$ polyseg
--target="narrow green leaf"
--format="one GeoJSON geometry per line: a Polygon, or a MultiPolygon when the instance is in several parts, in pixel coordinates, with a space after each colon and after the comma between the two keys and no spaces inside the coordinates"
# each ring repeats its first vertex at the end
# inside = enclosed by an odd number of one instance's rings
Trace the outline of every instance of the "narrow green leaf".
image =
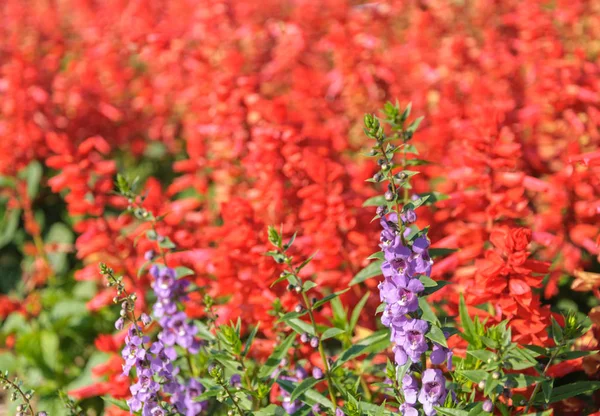
{"type": "Polygon", "coordinates": [[[474,324],[469,315],[467,307],[465,303],[462,293],[460,295],[459,312],[461,324],[463,328],[463,336],[468,342],[472,344],[477,348],[481,347],[481,341],[477,337],[474,324]]]}
{"type": "Polygon", "coordinates": [[[447,348],[448,347],[446,339],[442,331],[438,326],[432,325],[429,332],[426,335],[426,337],[435,342],[447,348]]]}
{"type": "Polygon", "coordinates": [[[387,202],[382,194],[378,196],[372,197],[368,199],[364,202],[362,206],[365,207],[375,206],[386,205],[387,202]]]}
{"type": "Polygon", "coordinates": [[[293,401],[297,399],[305,392],[309,389],[311,388],[319,382],[320,381],[312,377],[307,377],[309,378],[304,379],[301,383],[297,385],[293,392],[291,393],[290,400],[293,401]]]}
{"type": "Polygon", "coordinates": [[[345,330],[336,327],[332,327],[325,330],[321,337],[321,340],[324,340],[329,339],[346,332],[345,330]]]}
{"type": "Polygon", "coordinates": [[[262,378],[269,376],[272,372],[279,364],[293,344],[296,337],[296,333],[292,333],[280,344],[275,348],[273,352],[269,357],[266,362],[262,367],[259,372],[259,377],[262,378]]]}
{"type": "Polygon", "coordinates": [[[250,333],[246,341],[244,349],[242,353],[243,357],[247,356],[248,352],[249,352],[254,339],[259,329],[260,323],[260,321],[253,329],[250,333]]]}
{"type": "Polygon", "coordinates": [[[459,251],[459,249],[451,248],[431,248],[430,247],[429,252],[430,257],[435,258],[442,257],[459,251]]]}
{"type": "Polygon", "coordinates": [[[316,309],[330,301],[338,297],[349,290],[351,290],[348,288],[343,290],[342,290],[326,296],[323,298],[319,300],[312,306],[313,310],[316,309]]]}
{"type": "Polygon", "coordinates": [[[382,330],[376,332],[364,339],[354,344],[342,353],[335,362],[332,367],[332,371],[351,359],[360,355],[368,353],[373,353],[378,352],[386,348],[390,343],[389,334],[389,330],[382,330]]]}
{"type": "MultiPolygon", "coordinates": [[[[421,309],[422,313],[421,319],[423,319],[432,324],[440,326],[440,323],[437,317],[424,297],[420,297],[418,300],[419,308],[421,309]]],[[[445,345],[445,340],[444,343],[445,345]]]]}
{"type": "MultiPolygon", "coordinates": [[[[553,403],[573,397],[581,395],[594,393],[600,389],[600,381],[578,381],[554,388],[553,389],[550,399],[547,403],[553,403]]],[[[537,395],[533,402],[536,404],[542,404],[545,402],[543,398],[537,395]]]]}
{"type": "Polygon", "coordinates": [[[351,315],[350,322],[350,330],[352,331],[355,327],[357,323],[361,313],[370,295],[370,292],[367,292],[361,299],[356,306],[353,311],[351,315]]]}
{"type": "Polygon", "coordinates": [[[356,274],[352,280],[350,281],[349,286],[352,286],[361,283],[370,278],[381,275],[381,266],[383,262],[382,260],[378,260],[371,263],[356,274]]]}

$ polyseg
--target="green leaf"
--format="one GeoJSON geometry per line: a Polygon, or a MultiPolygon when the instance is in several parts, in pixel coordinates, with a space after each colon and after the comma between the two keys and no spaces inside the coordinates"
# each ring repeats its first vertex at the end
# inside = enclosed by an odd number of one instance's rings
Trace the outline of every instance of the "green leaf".
{"type": "Polygon", "coordinates": [[[552,325],[551,323],[551,328],[552,336],[554,340],[557,345],[561,343],[563,339],[564,338],[562,329],[558,323],[554,318],[555,317],[551,317],[552,325]]]}
{"type": "Polygon", "coordinates": [[[249,352],[254,339],[259,329],[260,323],[260,321],[253,329],[250,333],[246,341],[244,349],[242,353],[243,357],[247,356],[248,352],[249,352]]]}
{"type": "Polygon", "coordinates": [[[177,278],[180,278],[188,276],[195,275],[195,271],[189,268],[181,266],[177,267],[176,266],[175,270],[177,278]]]}
{"type": "Polygon", "coordinates": [[[388,330],[380,330],[354,344],[348,349],[343,352],[334,363],[331,370],[332,371],[351,359],[363,354],[379,352],[389,346],[390,342],[388,330]]]}
{"type": "Polygon", "coordinates": [[[269,357],[266,362],[262,367],[259,372],[259,377],[262,378],[269,376],[272,372],[279,364],[293,344],[296,337],[296,333],[292,333],[280,344],[275,348],[273,352],[269,357]]]}
{"type": "Polygon", "coordinates": [[[460,294],[459,311],[461,324],[463,328],[463,338],[477,348],[481,348],[482,344],[481,340],[477,336],[474,324],[469,315],[467,307],[465,303],[462,293],[460,294]]]}
{"type": "Polygon", "coordinates": [[[378,260],[373,262],[364,268],[356,274],[350,282],[348,286],[352,286],[361,283],[370,278],[381,275],[381,266],[383,262],[382,260],[378,260]]]}
{"type": "Polygon", "coordinates": [[[209,340],[216,340],[215,336],[206,325],[202,322],[198,320],[194,320],[195,326],[196,326],[198,330],[198,334],[202,339],[209,340]]]}
{"type": "Polygon", "coordinates": [[[459,249],[453,248],[430,248],[429,250],[429,254],[431,258],[436,258],[445,256],[459,251],[459,249]]]}
{"type": "Polygon", "coordinates": [[[301,383],[297,385],[293,392],[291,393],[290,400],[293,401],[297,399],[305,392],[311,388],[319,382],[320,380],[316,379],[312,377],[307,377],[309,378],[304,379],[301,383]]]}
{"type": "Polygon", "coordinates": [[[549,403],[551,396],[553,388],[554,380],[553,378],[549,379],[548,379],[541,383],[542,391],[545,403],[549,403]]]}
{"type": "Polygon", "coordinates": [[[422,292],[422,296],[428,296],[440,290],[446,286],[452,284],[452,282],[446,281],[437,281],[435,286],[426,287],[424,291],[422,292]]]}
{"type": "Polygon", "coordinates": [[[361,299],[356,306],[353,311],[351,315],[350,322],[350,330],[352,331],[355,327],[357,323],[361,313],[370,295],[370,292],[367,292],[361,299]]]}
{"type": "Polygon", "coordinates": [[[102,396],[102,400],[109,404],[113,406],[115,406],[124,411],[125,411],[129,412],[130,410],[128,406],[126,401],[122,399],[120,400],[112,398],[113,397],[102,396]]]}
{"type": "Polygon", "coordinates": [[[535,345],[524,345],[525,348],[538,354],[542,356],[549,356],[548,352],[547,351],[544,347],[542,347],[535,345]]]}
{"type": "Polygon", "coordinates": [[[488,376],[488,372],[484,370],[457,370],[456,372],[463,376],[469,380],[474,383],[479,383],[480,381],[484,381],[486,380],[488,376]]]}
{"type": "Polygon", "coordinates": [[[597,350],[594,350],[590,351],[570,351],[560,354],[559,354],[558,358],[562,360],[569,360],[596,354],[600,351],[597,350]]]}
{"type": "Polygon", "coordinates": [[[27,192],[30,199],[33,199],[38,193],[42,176],[43,170],[42,165],[37,161],[33,161],[27,166],[26,170],[27,192]]]}
{"type": "Polygon", "coordinates": [[[311,289],[317,286],[317,285],[315,282],[307,280],[303,285],[303,292],[307,292],[311,289]]]}
{"type": "Polygon", "coordinates": [[[281,247],[282,243],[282,239],[278,232],[277,231],[274,226],[270,225],[268,227],[268,238],[272,245],[276,247],[281,247]]]}
{"type": "Polygon", "coordinates": [[[492,374],[488,374],[484,390],[484,396],[489,397],[490,397],[491,393],[495,391],[495,389],[502,383],[499,379],[497,380],[493,378],[492,374]]]}
{"type": "Polygon", "coordinates": [[[469,412],[465,410],[458,409],[454,408],[442,408],[437,406],[433,407],[439,412],[437,413],[441,415],[454,416],[469,416],[469,412]]]}
{"type": "Polygon", "coordinates": [[[322,334],[321,339],[324,340],[335,337],[336,336],[346,332],[345,330],[335,327],[331,327],[333,328],[329,328],[322,334]]]}
{"type": "MultiPolygon", "coordinates": [[[[68,247],[74,242],[74,235],[71,229],[66,225],[62,223],[54,223],[49,230],[45,240],[46,243],[54,243],[68,247]]],[[[50,262],[55,273],[60,274],[67,272],[68,265],[67,258],[67,250],[58,250],[48,253],[48,259],[50,262]]]]}
{"type": "Polygon", "coordinates": [[[4,216],[0,220],[0,248],[1,248],[12,242],[15,235],[18,229],[21,215],[21,209],[12,209],[5,211],[4,216]]]}
{"type": "Polygon", "coordinates": [[[59,338],[57,334],[53,332],[49,331],[42,331],[40,340],[42,355],[46,364],[50,368],[55,371],[59,368],[59,338]]]}
{"type": "Polygon", "coordinates": [[[447,342],[442,330],[438,326],[432,325],[429,332],[426,335],[426,337],[435,342],[443,346],[444,347],[448,348],[447,342]]]}
{"type": "Polygon", "coordinates": [[[288,414],[283,408],[274,404],[270,404],[270,405],[266,407],[256,411],[254,411],[250,414],[253,416],[287,416],[288,414]]]}
{"type": "Polygon", "coordinates": [[[430,161],[419,159],[408,159],[404,164],[404,166],[415,166],[430,165],[431,163],[430,161]]]}
{"type": "Polygon", "coordinates": [[[384,253],[381,251],[379,251],[372,254],[368,257],[367,256],[367,260],[375,259],[384,260],[384,253]]]}
{"type": "Polygon", "coordinates": [[[306,322],[296,318],[286,319],[285,321],[294,331],[301,335],[304,333],[307,333],[312,336],[316,336],[314,329],[312,325],[306,322]]]}
{"type": "Polygon", "coordinates": [[[486,350],[480,349],[482,350],[467,350],[467,354],[471,355],[477,359],[485,363],[490,359],[494,360],[496,356],[492,351],[486,350]]]}
{"type": "MultiPolygon", "coordinates": [[[[304,392],[304,400],[307,404],[312,405],[317,403],[324,407],[328,409],[333,409],[333,403],[325,397],[313,389],[309,389],[304,392]]],[[[294,383],[290,381],[278,379],[277,382],[284,390],[291,394],[294,390],[296,388],[294,383]]]]}
{"type": "Polygon", "coordinates": [[[333,299],[338,297],[349,290],[351,290],[348,288],[341,291],[336,292],[332,294],[328,295],[321,299],[316,302],[312,307],[313,310],[316,309],[325,304],[333,299]]]}
{"type": "Polygon", "coordinates": [[[420,310],[421,308],[422,314],[421,318],[432,324],[437,325],[441,325],[437,317],[434,312],[429,305],[425,297],[418,297],[418,303],[420,310]]]}
{"type": "Polygon", "coordinates": [[[364,207],[377,206],[386,205],[387,203],[383,195],[379,195],[379,196],[372,197],[368,199],[364,202],[362,206],[364,207]]]}
{"type": "Polygon", "coordinates": [[[533,376],[522,374],[506,374],[506,380],[510,380],[516,388],[523,388],[531,385],[535,383],[544,381],[545,379],[542,377],[533,376]]]}
{"type": "MultiPolygon", "coordinates": [[[[581,395],[594,393],[600,389],[600,381],[579,381],[554,388],[548,403],[553,403],[581,395]]],[[[537,395],[536,396],[533,403],[538,404],[542,404],[546,401],[537,395]]]]}

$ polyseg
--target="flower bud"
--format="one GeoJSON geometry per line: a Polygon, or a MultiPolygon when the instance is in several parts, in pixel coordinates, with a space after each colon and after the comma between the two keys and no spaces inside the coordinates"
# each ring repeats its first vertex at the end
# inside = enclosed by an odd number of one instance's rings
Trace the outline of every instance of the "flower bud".
{"type": "Polygon", "coordinates": [[[313,337],[310,341],[310,344],[312,348],[317,348],[319,344],[319,339],[317,337],[313,337]]]}
{"type": "Polygon", "coordinates": [[[309,335],[306,333],[302,333],[300,337],[300,341],[303,343],[305,343],[309,341],[309,335]]]}
{"type": "Polygon", "coordinates": [[[395,196],[393,192],[388,190],[388,191],[385,192],[384,196],[385,200],[390,202],[394,200],[395,196]]]}
{"type": "Polygon", "coordinates": [[[492,373],[492,377],[494,380],[498,380],[501,376],[502,375],[498,372],[496,371],[492,373]]]}
{"type": "Polygon", "coordinates": [[[485,380],[481,380],[478,384],[478,388],[482,390],[484,389],[486,384],[485,380]]]}
{"type": "Polygon", "coordinates": [[[302,292],[302,287],[299,285],[297,285],[294,289],[296,293],[298,293],[302,292]]]}
{"type": "Polygon", "coordinates": [[[491,400],[488,399],[484,401],[483,406],[483,410],[486,412],[491,412],[493,409],[493,404],[491,400]]]}
{"type": "Polygon", "coordinates": [[[301,304],[297,304],[299,305],[296,305],[295,310],[296,313],[301,313],[303,310],[303,306],[301,304]]]}

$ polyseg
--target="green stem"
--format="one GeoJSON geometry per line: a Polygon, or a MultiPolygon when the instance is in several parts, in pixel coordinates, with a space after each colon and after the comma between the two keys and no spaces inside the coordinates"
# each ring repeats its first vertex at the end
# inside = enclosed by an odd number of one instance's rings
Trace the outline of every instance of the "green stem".
{"type": "Polygon", "coordinates": [[[25,407],[26,405],[26,410],[28,410],[31,416],[35,416],[35,413],[29,399],[28,399],[26,395],[17,384],[12,381],[6,377],[2,374],[0,374],[1,379],[10,385],[11,388],[19,394],[24,402],[25,407]]]}
{"type": "Polygon", "coordinates": [[[321,339],[318,335],[318,331],[315,319],[313,314],[312,307],[308,298],[305,292],[302,292],[302,296],[306,306],[314,331],[319,343],[318,348],[323,364],[326,377],[329,394],[331,400],[335,411],[337,406],[335,398],[335,393],[333,389],[333,385],[331,377],[330,369],[321,339]]]}
{"type": "MultiPolygon", "coordinates": [[[[557,347],[553,352],[549,360],[541,374],[542,377],[545,377],[545,375],[554,360],[558,355],[564,344],[562,343],[557,346],[557,347]]],[[[536,383],[534,389],[523,414],[528,414],[529,410],[533,403],[535,397],[541,387],[541,383],[536,383]]]]}

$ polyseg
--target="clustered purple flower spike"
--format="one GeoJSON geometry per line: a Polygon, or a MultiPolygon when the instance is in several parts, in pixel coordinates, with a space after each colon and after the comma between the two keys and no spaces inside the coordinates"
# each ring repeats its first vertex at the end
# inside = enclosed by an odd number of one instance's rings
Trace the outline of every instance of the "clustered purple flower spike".
{"type": "Polygon", "coordinates": [[[175,270],[167,267],[160,267],[153,265],[150,270],[150,274],[155,278],[152,287],[157,297],[157,300],[153,308],[154,315],[159,319],[159,323],[162,329],[158,336],[159,340],[166,346],[171,347],[178,345],[192,354],[196,354],[199,350],[200,344],[196,337],[197,329],[194,325],[190,323],[185,312],[178,310],[177,305],[179,301],[185,300],[186,296],[186,289],[189,284],[186,280],[177,279],[175,270]]]}
{"type": "Polygon", "coordinates": [[[186,299],[186,292],[189,282],[177,279],[175,269],[153,265],[149,272],[154,279],[152,286],[157,298],[153,311],[162,329],[158,336],[158,342],[152,346],[158,345],[155,352],[157,361],[155,371],[167,380],[164,391],[171,394],[172,402],[180,413],[189,416],[194,416],[202,412],[207,407],[207,402],[198,402],[194,399],[203,392],[204,388],[200,382],[194,379],[190,380],[187,385],[178,383],[175,378],[177,370],[173,371],[172,363],[177,357],[177,353],[174,347],[178,345],[192,354],[196,354],[200,347],[200,341],[196,338],[197,328],[189,321],[185,312],[178,309],[178,303],[186,299]]]}
{"type": "MultiPolygon", "coordinates": [[[[451,353],[447,348],[427,340],[426,335],[430,329],[429,323],[413,316],[419,309],[419,296],[424,290],[424,284],[419,280],[419,276],[430,276],[432,261],[429,255],[429,241],[425,232],[411,242],[407,240],[412,230],[407,226],[417,220],[413,210],[408,210],[399,217],[405,227],[404,235],[400,235],[402,228],[397,214],[393,212],[386,216],[384,207],[377,211],[381,216],[380,222],[382,227],[380,246],[384,254],[384,259],[381,268],[384,279],[379,285],[381,301],[386,304],[382,317],[382,324],[391,329],[391,339],[394,344],[393,351],[397,367],[406,364],[409,358],[414,363],[418,363],[432,344],[431,363],[438,366],[448,359],[448,367],[451,368],[451,353]]],[[[418,411],[415,406],[417,402],[421,404],[426,415],[431,416],[437,414],[433,406],[442,405],[446,397],[445,380],[440,370],[427,369],[423,374],[421,390],[416,379],[412,374],[407,374],[402,381],[405,401],[399,409],[401,414],[409,416],[418,415],[418,411]]]]}

